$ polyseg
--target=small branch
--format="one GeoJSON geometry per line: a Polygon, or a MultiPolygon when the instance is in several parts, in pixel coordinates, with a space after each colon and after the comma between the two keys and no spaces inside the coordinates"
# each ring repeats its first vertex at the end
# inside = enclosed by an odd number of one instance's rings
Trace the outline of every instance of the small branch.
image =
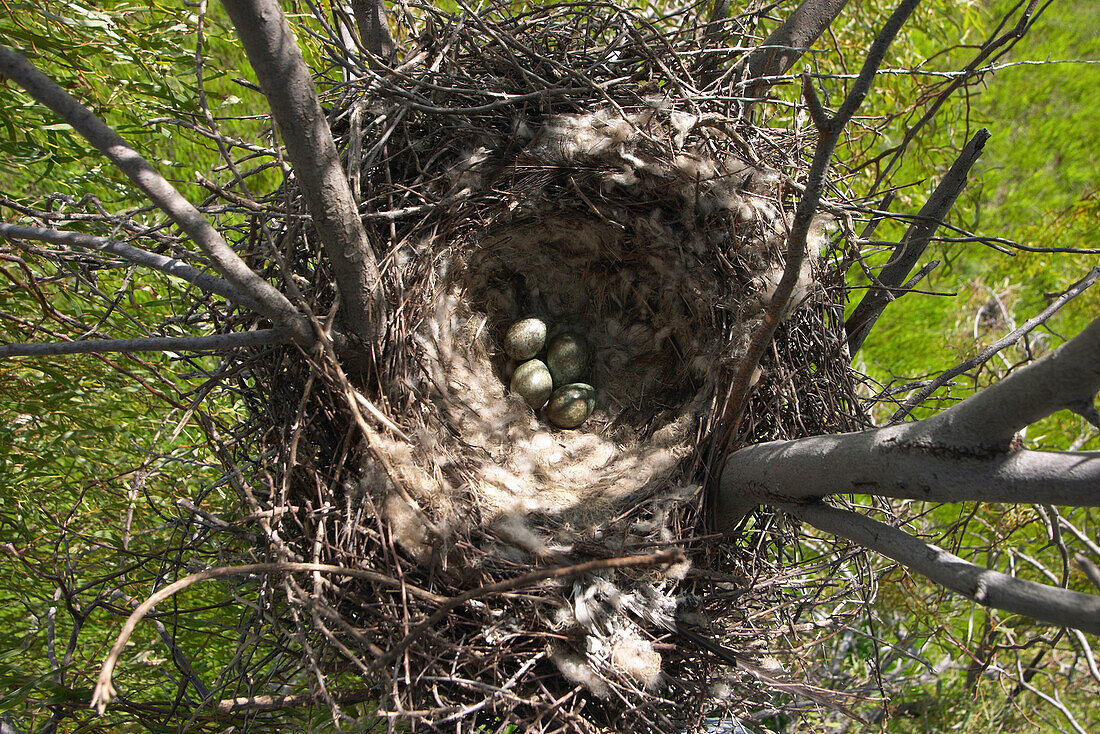
{"type": "Polygon", "coordinates": [[[845,329],[848,336],[849,354],[854,355],[858,351],[886,306],[900,296],[889,290],[901,286],[920,258],[965,186],[969,172],[982,153],[991,134],[984,128],[977,132],[964,148],[927,201],[894,250],[888,262],[879,273],[877,286],[868,291],[846,322],[845,329]]]}
{"type": "Polygon", "coordinates": [[[411,595],[435,603],[445,603],[449,600],[396,579],[364,569],[346,568],[324,564],[284,562],[280,563],[263,563],[215,568],[189,575],[159,590],[138,606],[125,623],[101,668],[90,705],[101,715],[105,712],[107,705],[117,695],[111,680],[117,662],[137,625],[158,603],[191,586],[202,581],[233,576],[276,573],[309,572],[327,573],[365,579],[394,588],[401,589],[411,595]]]}
{"type": "MultiPolygon", "coordinates": [[[[1059,410],[1092,403],[1100,385],[1100,318],[1075,337],[1049,355],[1009,375],[997,383],[944,412],[922,421],[932,431],[943,432],[948,425],[954,433],[965,430],[966,435],[940,435],[939,441],[972,446],[1010,440],[1017,431],[1059,410]]],[[[1015,343],[1100,279],[1099,265],[1051,303],[1046,309],[986,348],[973,358],[943,373],[908,399],[891,419],[891,423],[897,423],[935,391],[959,375],[983,363],[998,352],[1015,343]]]]}
{"type": "Polygon", "coordinates": [[[20,84],[32,97],[52,110],[120,169],[209,256],[213,265],[239,292],[248,296],[262,309],[261,313],[285,331],[299,344],[306,348],[314,343],[315,336],[307,321],[281,293],[248,267],[200,212],[189,202],[135,150],[111,128],[18,53],[0,44],[0,71],[20,84]]]}
{"type": "Polygon", "coordinates": [[[888,557],[941,585],[981,605],[1021,615],[1049,624],[1077,629],[1094,634],[1100,634],[1100,596],[1086,594],[1019,579],[1009,575],[976,566],[940,548],[930,545],[903,531],[857,513],[832,507],[821,503],[782,506],[784,510],[819,529],[846,538],[888,557]]]}
{"type": "Polygon", "coordinates": [[[266,97],[287,149],[287,153],[326,254],[331,263],[341,298],[344,327],[364,340],[370,340],[383,325],[385,317],[385,306],[377,258],[361,221],[326,118],[309,70],[277,0],[223,0],[266,97]]]}
{"type": "Polygon", "coordinates": [[[736,435],[741,418],[747,406],[753,385],[752,378],[764,353],[768,348],[796,285],[805,255],[807,237],[825,186],[825,180],[832,156],[841,134],[870,89],[875,75],[890,44],[920,0],[903,0],[873,42],[860,73],[836,115],[824,121],[808,174],[804,191],[797,205],[788,239],[786,261],[783,274],[759,324],[751,334],[745,356],[738,361],[730,380],[730,397],[726,412],[728,418],[723,449],[728,452],[736,435]]]}
{"type": "Polygon", "coordinates": [[[151,268],[191,283],[209,293],[215,294],[260,313],[261,309],[253,300],[243,295],[227,281],[203,272],[180,260],[144,250],[112,239],[77,232],[0,223],[0,235],[9,239],[31,240],[113,254],[135,264],[151,268]]]}
{"type": "Polygon", "coordinates": [[[280,331],[273,329],[248,331],[197,337],[157,337],[126,339],[98,339],[63,342],[10,344],[0,346],[0,358],[32,356],[51,356],[86,353],[133,352],[218,352],[231,349],[288,343],[291,337],[280,331]]]}

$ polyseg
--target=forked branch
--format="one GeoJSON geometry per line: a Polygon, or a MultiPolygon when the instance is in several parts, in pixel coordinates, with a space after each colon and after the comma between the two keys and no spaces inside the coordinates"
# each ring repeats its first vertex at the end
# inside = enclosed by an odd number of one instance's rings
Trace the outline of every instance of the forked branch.
{"type": "Polygon", "coordinates": [[[294,307],[286,297],[248,267],[200,212],[188,201],[135,150],[103,121],[35,67],[22,54],[0,44],[0,72],[16,81],[35,99],[52,110],[120,169],[208,255],[215,269],[241,293],[252,299],[263,315],[289,334],[297,344],[307,347],[314,343],[315,336],[307,321],[294,307]]]}
{"type": "Polygon", "coordinates": [[[1100,318],[1076,337],[1042,359],[1015,372],[994,385],[943,412],[920,421],[854,433],[765,443],[747,447],[728,457],[717,496],[717,522],[726,527],[760,503],[784,503],[842,493],[861,493],[922,500],[1008,502],[1100,506],[1100,454],[1084,452],[1049,452],[1018,450],[1011,444],[1017,431],[1059,410],[1091,403],[1100,387],[1100,318]]]}
{"type": "Polygon", "coordinates": [[[860,348],[886,306],[898,297],[893,291],[904,283],[965,186],[969,172],[980,156],[990,135],[984,128],[977,132],[964,148],[920,211],[917,217],[895,248],[888,262],[878,274],[878,287],[871,287],[845,323],[848,342],[849,354],[854,355],[860,348]]]}
{"type": "Polygon", "coordinates": [[[253,300],[243,295],[227,281],[203,272],[180,260],[141,249],[113,239],[95,236],[79,232],[23,226],[4,223],[0,223],[0,236],[13,240],[30,240],[112,254],[135,264],[151,268],[193,284],[209,293],[219,295],[233,302],[251,309],[258,313],[262,313],[261,307],[253,300]]]}

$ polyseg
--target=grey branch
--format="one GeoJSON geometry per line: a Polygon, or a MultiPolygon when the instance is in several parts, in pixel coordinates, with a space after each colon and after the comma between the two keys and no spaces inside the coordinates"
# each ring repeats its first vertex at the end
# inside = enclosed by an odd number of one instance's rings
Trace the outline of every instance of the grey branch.
{"type": "Polygon", "coordinates": [[[728,457],[717,496],[716,521],[731,524],[761,502],[787,502],[839,493],[865,493],[934,501],[1032,502],[1100,507],[1100,453],[1019,451],[1010,444],[1017,431],[1052,413],[1087,400],[1091,402],[1100,387],[1100,322],[1098,318],[1077,336],[1049,354],[947,410],[923,420],[855,433],[759,444],[742,449],[728,457]]]}
{"type": "MultiPolygon", "coordinates": [[[[796,208],[788,238],[785,268],[780,281],[759,325],[753,330],[745,356],[738,363],[731,378],[730,403],[727,408],[731,424],[725,445],[732,443],[735,429],[747,404],[752,385],[751,378],[772,338],[794,290],[805,255],[807,238],[825,188],[826,177],[834,150],[844,129],[868,93],[878,69],[891,43],[920,0],[903,0],[874,40],[859,74],[834,117],[820,114],[820,135],[808,173],[803,193],[796,208]]],[[[812,85],[807,83],[804,87],[806,95],[815,95],[812,85]]]]}
{"type": "Polygon", "coordinates": [[[389,62],[395,52],[395,45],[387,21],[384,0],[352,0],[351,3],[355,20],[362,43],[370,54],[368,58],[368,66],[372,68],[377,67],[379,61],[389,62]]]}
{"type": "Polygon", "coordinates": [[[251,299],[241,294],[228,282],[197,269],[180,260],[144,250],[113,239],[95,236],[77,232],[0,223],[0,235],[11,239],[40,241],[59,245],[109,253],[135,264],[151,268],[191,283],[207,292],[218,295],[260,313],[260,307],[251,299]]]}
{"type": "Polygon", "coordinates": [[[764,443],[744,448],[728,458],[719,504],[719,523],[736,522],[739,507],[851,493],[940,502],[979,501],[983,502],[1036,503],[1072,506],[1100,506],[1100,453],[1019,450],[990,456],[962,447],[925,443],[913,423],[861,432],[764,443]]]}
{"type": "Polygon", "coordinates": [[[270,106],[285,143],[288,155],[327,257],[331,262],[341,297],[345,328],[364,339],[369,339],[384,321],[384,303],[376,257],[361,221],[327,121],[309,70],[277,0],[223,0],[270,106]]]}
{"type": "Polygon", "coordinates": [[[1093,634],[1100,634],[1100,597],[1019,579],[1009,575],[976,566],[940,548],[930,545],[903,531],[857,513],[836,508],[820,503],[783,506],[784,510],[823,531],[847,538],[867,548],[882,554],[981,605],[1010,612],[1058,626],[1075,628],[1093,634]]]}
{"type": "Polygon", "coordinates": [[[762,97],[774,81],[770,79],[787,73],[802,56],[832,23],[849,0],[804,0],[764,42],[754,49],[745,63],[747,70],[747,78],[753,82],[746,95],[753,98],[762,97]]]}
{"type": "Polygon", "coordinates": [[[12,78],[39,102],[51,109],[111,161],[194,241],[199,245],[210,258],[213,265],[240,293],[248,295],[272,322],[289,333],[296,342],[304,346],[313,345],[315,336],[307,321],[282,294],[247,266],[199,211],[189,202],[135,150],[105,123],[35,67],[20,54],[0,44],[0,72],[12,78]]]}
{"type": "Polygon", "coordinates": [[[903,284],[967,183],[967,176],[982,152],[990,134],[984,127],[978,131],[963,149],[894,250],[887,264],[879,273],[878,280],[882,287],[869,290],[845,323],[850,355],[854,355],[860,348],[886,306],[899,296],[891,291],[903,284]]]}
{"type": "Polygon", "coordinates": [[[218,352],[232,349],[286,343],[290,341],[290,337],[281,331],[273,329],[195,337],[157,337],[126,339],[100,339],[63,342],[10,344],[0,346],[0,358],[30,356],[52,356],[83,353],[134,352],[218,352]]]}

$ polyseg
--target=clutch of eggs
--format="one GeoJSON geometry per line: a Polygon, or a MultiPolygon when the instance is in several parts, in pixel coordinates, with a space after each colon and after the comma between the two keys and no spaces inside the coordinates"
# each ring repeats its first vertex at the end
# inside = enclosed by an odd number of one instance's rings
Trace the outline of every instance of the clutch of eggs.
{"type": "Polygon", "coordinates": [[[505,352],[518,363],[512,375],[509,386],[512,391],[520,395],[533,410],[545,407],[545,415],[556,427],[573,428],[580,426],[593,412],[595,401],[595,392],[592,386],[578,381],[587,368],[589,353],[584,338],[574,332],[564,332],[555,337],[546,348],[546,360],[532,359],[546,347],[547,324],[536,316],[517,320],[508,328],[502,340],[505,352]]]}

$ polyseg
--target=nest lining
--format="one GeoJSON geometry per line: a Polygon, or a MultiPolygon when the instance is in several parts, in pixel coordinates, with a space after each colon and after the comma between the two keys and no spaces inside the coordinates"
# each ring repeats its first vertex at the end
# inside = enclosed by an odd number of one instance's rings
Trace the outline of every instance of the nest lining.
{"type": "MultiPolygon", "coordinates": [[[[530,139],[514,160],[502,162],[498,150],[483,146],[456,165],[447,197],[476,198],[506,190],[514,195],[473,209],[449,228],[456,235],[436,265],[442,276],[429,282],[412,300],[432,307],[423,314],[416,341],[426,393],[437,411],[431,444],[422,448],[422,470],[408,490],[418,503],[450,521],[463,517],[493,528],[523,551],[541,554],[599,530],[628,503],[667,487],[697,447],[701,417],[713,406],[717,366],[732,359],[747,329],[777,283],[788,216],[780,206],[779,174],[727,152],[715,159],[689,139],[700,118],[670,110],[658,99],[648,109],[626,116],[607,110],[549,118],[539,129],[521,125],[530,139]],[[586,378],[596,389],[596,411],[580,430],[557,430],[507,390],[509,364],[499,344],[507,325],[527,315],[539,315],[551,325],[550,337],[569,329],[583,334],[593,354],[586,378]]],[[[417,557],[429,553],[426,547],[409,547],[417,557]]],[[[399,537],[424,537],[415,528],[399,537]]]]}

